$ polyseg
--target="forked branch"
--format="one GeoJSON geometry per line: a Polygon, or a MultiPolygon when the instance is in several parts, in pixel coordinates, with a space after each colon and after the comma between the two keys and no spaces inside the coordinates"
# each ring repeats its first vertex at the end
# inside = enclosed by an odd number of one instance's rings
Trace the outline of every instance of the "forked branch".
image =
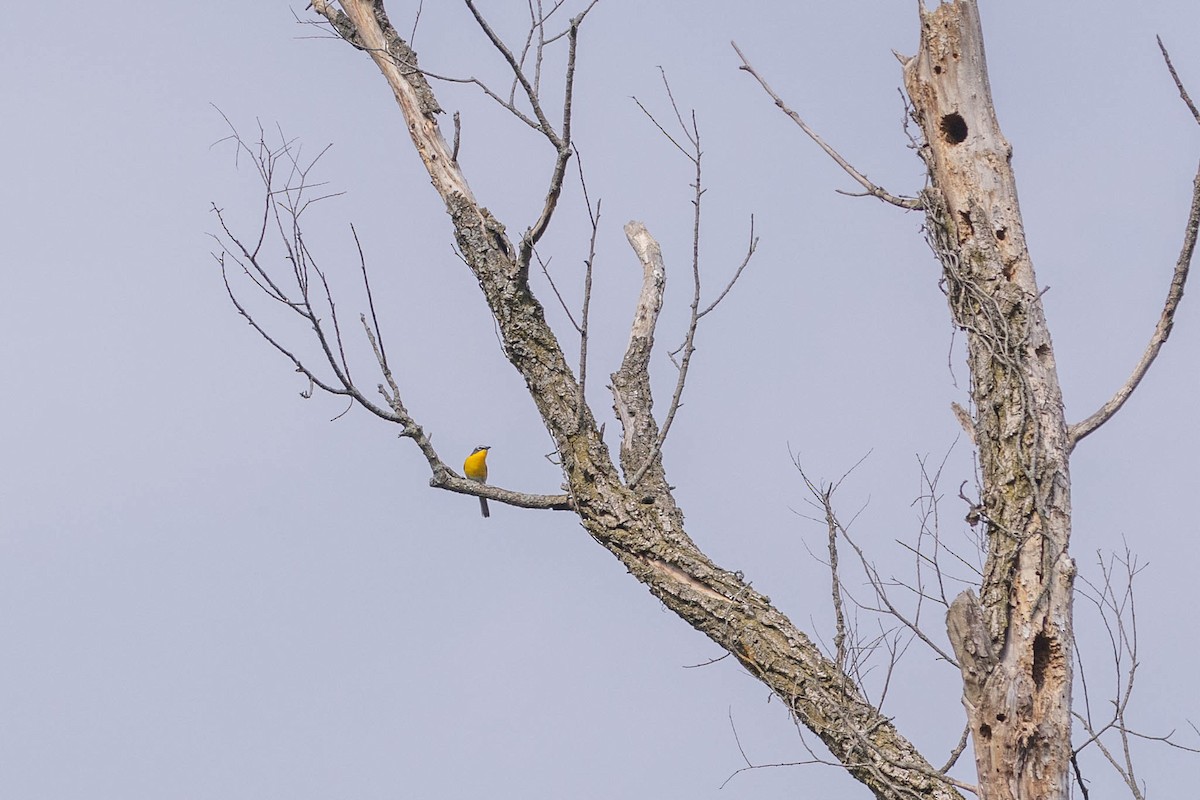
{"type": "MultiPolygon", "coordinates": [[[[516,84],[520,85],[537,122],[537,128],[556,150],[556,159],[545,197],[542,211],[538,218],[522,237],[518,261],[522,274],[527,274],[534,247],[547,230],[560,198],[567,165],[572,153],[571,129],[577,45],[579,26],[598,0],[594,0],[581,13],[570,19],[566,32],[568,47],[565,75],[561,130],[557,132],[549,121],[543,109],[540,94],[540,75],[543,49],[546,44],[543,29],[547,17],[532,17],[529,39],[537,37],[534,79],[530,79],[524,70],[524,55],[519,59],[493,29],[476,6],[474,0],[464,1],[482,31],[508,64],[516,84]]],[[[521,117],[511,99],[506,103],[499,101],[509,110],[521,117]]],[[[550,13],[558,9],[557,4],[550,13]]]]}
{"type": "Polygon", "coordinates": [[[664,72],[662,76],[666,93],[683,138],[687,143],[686,147],[669,132],[640,101],[634,98],[638,106],[665,138],[689,160],[694,169],[693,196],[692,259],[693,292],[688,326],[683,343],[669,354],[678,369],[676,386],[662,425],[645,460],[630,476],[627,470],[629,487],[636,487],[659,457],[678,410],[681,405],[700,320],[715,309],[727,296],[751,260],[757,248],[758,239],[755,233],[753,214],[750,220],[749,242],[743,259],[724,288],[712,302],[701,309],[700,238],[704,189],[702,179],[702,152],[699,128],[694,111],[690,118],[690,125],[684,121],[664,72]],[[679,361],[675,361],[675,355],[680,355],[679,361]]]}
{"type": "Polygon", "coordinates": [[[315,184],[309,182],[309,172],[321,156],[302,162],[299,146],[281,137],[281,146],[269,147],[261,130],[258,143],[249,144],[233,131],[230,137],[240,158],[247,157],[254,163],[264,187],[264,212],[252,239],[232,232],[221,209],[213,206],[219,227],[217,260],[229,298],[239,314],[270,345],[292,363],[310,382],[304,397],[311,397],[314,388],[332,395],[346,397],[379,418],[401,426],[401,437],[412,439],[427,460],[432,473],[431,486],[463,494],[482,496],[519,507],[564,510],[573,508],[567,495],[539,495],[516,492],[467,480],[443,463],[425,432],[405,407],[388,359],[362,245],[355,228],[351,227],[370,316],[360,313],[359,319],[382,380],[375,388],[385,403],[375,403],[353,377],[347,340],[337,314],[330,283],[304,237],[301,219],[312,204],[331,195],[312,196],[315,184]],[[263,295],[302,317],[319,345],[323,367],[317,368],[282,343],[254,314],[235,288],[230,272],[241,272],[263,295]],[[290,273],[292,286],[272,273],[268,238],[277,239],[290,273]],[[319,280],[320,289],[314,298],[312,276],[319,280]]]}

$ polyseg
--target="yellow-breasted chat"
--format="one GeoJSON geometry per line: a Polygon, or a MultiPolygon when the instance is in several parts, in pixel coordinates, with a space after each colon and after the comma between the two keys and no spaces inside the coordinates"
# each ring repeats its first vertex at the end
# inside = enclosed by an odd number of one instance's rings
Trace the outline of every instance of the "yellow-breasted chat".
{"type": "MultiPolygon", "coordinates": [[[[489,446],[477,446],[464,461],[464,474],[468,479],[482,483],[486,483],[488,473],[486,461],[487,454],[490,448],[489,446]]],[[[479,497],[482,516],[486,518],[490,517],[487,498],[479,497]]]]}

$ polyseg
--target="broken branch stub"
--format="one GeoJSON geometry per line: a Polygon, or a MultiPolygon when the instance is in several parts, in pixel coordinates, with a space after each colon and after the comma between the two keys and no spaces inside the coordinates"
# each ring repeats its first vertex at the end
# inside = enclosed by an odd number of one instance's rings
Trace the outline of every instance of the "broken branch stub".
{"type": "Polygon", "coordinates": [[[628,480],[653,460],[653,467],[642,477],[650,479],[649,486],[658,489],[665,488],[660,454],[655,451],[660,431],[652,413],[653,405],[649,375],[656,325],[663,301],[666,279],[666,270],[660,246],[642,222],[632,221],[624,226],[626,236],[642,267],[643,280],[630,331],[630,339],[621,366],[611,377],[615,411],[622,426],[620,457],[623,472],[628,480]]]}

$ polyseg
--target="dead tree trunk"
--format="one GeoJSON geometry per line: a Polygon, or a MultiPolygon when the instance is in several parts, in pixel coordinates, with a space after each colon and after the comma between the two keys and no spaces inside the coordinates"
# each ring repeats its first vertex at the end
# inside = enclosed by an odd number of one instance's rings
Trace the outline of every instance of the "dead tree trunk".
{"type": "Polygon", "coordinates": [[[1068,553],[1070,530],[1069,440],[1051,342],[1033,266],[1026,247],[1008,144],[1000,130],[993,110],[978,12],[974,0],[959,0],[921,13],[921,51],[904,65],[905,85],[926,140],[921,152],[932,180],[924,195],[929,238],[942,264],[946,291],[955,324],[966,332],[976,439],[983,489],[977,513],[986,527],[988,552],[979,599],[969,590],[956,599],[947,615],[951,640],[963,671],[964,693],[977,762],[980,798],[1067,798],[1071,719],[1072,586],[1076,568],[1068,553]]]}

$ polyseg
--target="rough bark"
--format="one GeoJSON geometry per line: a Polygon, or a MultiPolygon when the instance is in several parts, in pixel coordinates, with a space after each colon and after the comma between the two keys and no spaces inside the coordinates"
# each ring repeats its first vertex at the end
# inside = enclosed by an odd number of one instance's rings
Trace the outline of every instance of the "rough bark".
{"type": "MultiPolygon", "coordinates": [[[[953,798],[961,796],[857,690],[853,682],[760,593],[733,572],[718,567],[696,548],[684,530],[683,515],[672,497],[655,448],[658,426],[652,422],[649,384],[639,376],[615,374],[614,394],[624,420],[637,420],[625,430],[621,457],[626,470],[639,469],[646,454],[656,460],[634,491],[625,485],[607,450],[592,413],[582,402],[576,379],[529,286],[517,252],[502,225],[475,200],[436,123],[437,104],[427,82],[415,69],[416,55],[391,27],[381,2],[342,0],[339,12],[331,3],[318,0],[313,5],[347,41],[367,52],[384,75],[396,97],[414,143],[447,210],[459,250],[477,278],[500,331],[505,354],[524,379],[557,450],[573,505],[584,529],[612,554],[668,608],[727,651],[783,700],[797,719],[818,735],[847,770],[880,798],[953,798]]],[[[649,341],[639,337],[636,323],[627,364],[640,361],[649,341]]]]}
{"type": "Polygon", "coordinates": [[[979,598],[967,591],[952,604],[947,625],[964,674],[964,701],[972,729],[981,798],[1067,798],[1070,753],[1071,649],[1071,601],[1075,567],[1068,554],[1070,527],[1069,442],[1051,342],[1033,266],[1026,248],[1009,146],[997,123],[990,93],[980,21],[974,0],[957,0],[930,11],[921,8],[921,51],[904,65],[905,85],[926,141],[921,151],[932,182],[924,195],[929,239],[941,262],[953,321],[966,332],[982,489],[980,516],[987,529],[987,559],[979,598]]]}

